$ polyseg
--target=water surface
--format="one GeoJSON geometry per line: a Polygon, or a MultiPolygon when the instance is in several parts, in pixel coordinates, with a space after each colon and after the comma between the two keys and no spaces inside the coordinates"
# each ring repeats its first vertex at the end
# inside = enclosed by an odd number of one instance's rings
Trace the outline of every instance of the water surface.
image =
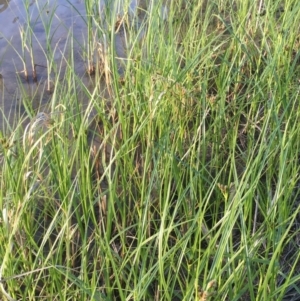
{"type": "Polygon", "coordinates": [[[48,83],[54,83],[58,74],[62,77],[66,66],[66,61],[64,58],[70,54],[70,42],[72,37],[74,59],[76,63],[76,73],[84,75],[85,71],[85,65],[82,48],[86,34],[85,10],[84,1],[79,0],[67,1],[63,0],[51,1],[42,0],[29,2],[29,1],[18,0],[4,1],[0,1],[0,72],[1,76],[0,81],[0,128],[3,128],[3,122],[6,118],[12,121],[14,116],[20,111],[23,112],[25,108],[21,105],[22,99],[26,94],[32,100],[33,108],[45,104],[49,99],[51,93],[45,93],[52,86],[48,83]],[[48,73],[47,62],[47,58],[55,61],[57,68],[56,74],[52,71],[48,73]],[[50,29],[48,35],[51,38],[47,38],[46,29],[50,29]],[[47,77],[51,80],[47,82],[47,77]]]}
{"type": "MultiPolygon", "coordinates": [[[[24,96],[36,112],[41,111],[46,104],[50,101],[54,83],[59,79],[64,77],[65,70],[68,66],[70,55],[74,57],[74,71],[84,84],[93,89],[94,84],[87,72],[89,68],[89,62],[87,58],[87,14],[84,0],[50,0],[0,0],[0,130],[4,129],[9,124],[13,124],[15,117],[25,113],[24,102],[24,96]],[[53,66],[49,68],[49,62],[54,62],[53,66]]],[[[109,8],[105,4],[104,0],[99,2],[99,7],[96,8],[104,19],[104,10],[108,8],[116,16],[123,16],[126,9],[131,19],[146,13],[146,7],[144,1],[139,2],[143,9],[138,8],[138,0],[131,0],[127,9],[123,7],[124,0],[110,1],[109,8]]],[[[115,53],[120,73],[126,59],[126,44],[124,36],[124,31],[120,30],[115,36],[115,53]]],[[[95,49],[101,44],[105,46],[105,42],[95,37],[95,49]]],[[[105,21],[101,24],[105,26],[105,21]]],[[[87,98],[82,101],[87,102],[87,98]]]]}

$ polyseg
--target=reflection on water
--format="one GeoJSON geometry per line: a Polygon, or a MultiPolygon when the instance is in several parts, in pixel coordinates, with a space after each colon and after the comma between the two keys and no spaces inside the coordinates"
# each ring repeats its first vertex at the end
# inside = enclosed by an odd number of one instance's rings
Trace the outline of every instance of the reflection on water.
{"type": "MultiPolygon", "coordinates": [[[[63,77],[68,64],[71,50],[75,64],[75,74],[80,77],[82,82],[86,84],[90,79],[86,73],[88,63],[85,54],[87,42],[87,32],[85,0],[58,0],[54,1],[44,0],[35,1],[13,0],[0,0],[0,130],[3,129],[3,122],[8,119],[11,124],[13,117],[25,111],[22,105],[24,95],[29,98],[34,109],[38,111],[40,106],[48,103],[51,96],[47,91],[51,92],[54,82],[63,77]]],[[[121,69],[122,59],[126,57],[126,44],[122,30],[115,35],[116,58],[121,69]]],[[[131,0],[127,11],[132,19],[142,12],[145,13],[145,5],[143,1],[131,0]],[[139,2],[143,9],[136,9],[139,2]]],[[[109,9],[115,11],[115,16],[124,15],[124,0],[111,1],[109,9]]],[[[99,12],[105,12],[107,0],[99,1],[99,12]]],[[[105,49],[105,42],[94,37],[96,47],[103,46],[105,49]]]]}
{"type": "Polygon", "coordinates": [[[86,31],[86,26],[84,18],[86,14],[84,1],[75,0],[71,1],[60,0],[54,1],[41,0],[32,2],[20,0],[14,0],[10,1],[0,0],[0,73],[2,77],[0,84],[0,129],[3,128],[3,121],[7,119],[12,121],[13,116],[24,110],[20,104],[25,93],[36,100],[36,105],[33,101],[33,106],[38,106],[47,102],[50,95],[44,92],[47,90],[50,81],[55,81],[58,76],[63,76],[66,65],[65,55],[69,55],[69,50],[67,46],[72,36],[74,56],[74,61],[76,61],[76,73],[84,75],[85,67],[82,55],[82,48],[86,31]],[[57,68],[50,71],[48,69],[47,62],[55,61],[57,68]]]}

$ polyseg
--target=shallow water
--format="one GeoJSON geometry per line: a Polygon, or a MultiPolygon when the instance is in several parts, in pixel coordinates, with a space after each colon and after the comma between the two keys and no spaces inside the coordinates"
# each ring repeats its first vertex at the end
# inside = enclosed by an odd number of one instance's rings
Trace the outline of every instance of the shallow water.
{"type": "MultiPolygon", "coordinates": [[[[74,56],[76,63],[76,73],[80,74],[84,74],[85,70],[85,65],[82,56],[82,45],[86,36],[85,13],[84,1],[74,0],[69,3],[65,0],[51,1],[42,0],[29,2],[30,1],[16,0],[7,1],[3,0],[0,3],[0,72],[1,76],[0,87],[0,107],[1,111],[0,118],[0,128],[3,128],[3,122],[6,117],[11,123],[16,115],[18,115],[18,111],[23,112],[24,108],[20,105],[24,94],[32,97],[33,107],[37,107],[46,103],[50,97],[50,93],[44,93],[47,88],[47,63],[46,56],[50,56],[50,52],[47,53],[47,41],[45,27],[51,27],[51,47],[54,59],[62,74],[66,65],[63,57],[69,53],[68,44],[71,34],[74,42],[74,56]],[[30,51],[32,49],[34,67],[32,65],[30,51]],[[24,70],[26,68],[28,72],[27,79],[24,70]],[[23,39],[23,46],[21,35],[28,36],[23,39]],[[36,72],[36,80],[33,71],[33,68],[36,72]],[[30,43],[30,35],[33,39],[30,43]],[[52,25],[44,25],[48,23],[52,25]],[[26,2],[28,5],[26,9],[26,2]],[[28,15],[29,19],[25,16],[28,15]]],[[[50,78],[55,75],[50,73],[50,78]]]]}
{"type": "MultiPolygon", "coordinates": [[[[87,47],[87,32],[85,0],[0,0],[0,130],[6,129],[9,124],[13,126],[16,116],[21,116],[25,111],[24,104],[24,96],[35,111],[41,111],[51,99],[51,92],[53,92],[53,85],[58,78],[63,78],[69,55],[73,52],[75,73],[88,88],[92,90],[95,86],[92,78],[87,74],[88,64],[85,54],[87,47]],[[56,72],[52,70],[48,73],[47,62],[48,57],[48,61],[54,61],[57,68],[56,72]],[[47,27],[49,32],[47,37],[47,27]]],[[[126,61],[126,43],[121,29],[115,36],[115,50],[116,58],[120,74],[126,61]]],[[[109,9],[116,16],[123,16],[125,8],[123,0],[108,1],[100,0],[98,9],[101,16],[107,7],[105,3],[109,3],[109,9]]],[[[145,0],[130,0],[127,10],[130,18],[142,18],[146,11],[145,0]]],[[[95,40],[95,45],[104,44],[104,41],[95,40]]],[[[88,99],[83,98],[84,106],[88,105],[88,99]]],[[[165,8],[162,13],[165,19],[165,8]]]]}
{"type": "MultiPolygon", "coordinates": [[[[73,51],[75,66],[75,74],[81,77],[86,86],[91,79],[86,73],[87,63],[83,55],[87,41],[87,27],[85,18],[86,13],[84,0],[73,0],[69,1],[61,0],[52,1],[42,0],[37,1],[19,0],[0,0],[0,125],[0,130],[7,127],[6,118],[11,125],[16,117],[25,112],[22,100],[26,94],[32,104],[32,108],[38,111],[51,100],[51,89],[53,89],[52,82],[55,82],[57,76],[63,76],[66,65],[66,58],[73,51]],[[51,58],[51,54],[58,68],[57,74],[47,72],[47,56],[51,58]],[[47,38],[46,28],[50,28],[50,34],[51,38],[47,38]],[[51,39],[51,46],[46,44],[51,39]],[[51,50],[47,52],[47,45],[51,50]],[[69,48],[72,40],[72,49],[69,48]]],[[[125,57],[124,44],[120,36],[116,34],[116,54],[119,59],[125,57]]],[[[115,1],[114,8],[117,14],[122,14],[121,1],[115,1]]],[[[129,12],[134,13],[138,0],[132,0],[129,7],[129,12]]],[[[104,10],[104,1],[99,1],[99,11],[104,10]]]]}

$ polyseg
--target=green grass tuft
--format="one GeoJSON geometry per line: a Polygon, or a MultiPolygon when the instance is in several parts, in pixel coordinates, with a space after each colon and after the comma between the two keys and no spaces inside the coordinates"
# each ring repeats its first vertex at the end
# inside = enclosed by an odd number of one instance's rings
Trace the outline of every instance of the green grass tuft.
{"type": "MultiPolygon", "coordinates": [[[[106,9],[99,15],[98,3],[86,0],[87,41],[82,47],[90,79],[87,85],[88,75],[76,74],[73,53],[65,54],[66,68],[57,65],[51,47],[51,21],[43,23],[47,34],[47,67],[55,77],[51,99],[47,106],[37,108],[31,104],[24,88],[23,93],[25,113],[17,123],[9,124],[8,118],[0,138],[0,204],[2,211],[0,231],[0,280],[1,298],[11,300],[287,300],[300,295],[299,228],[299,97],[299,6],[292,1],[284,3],[267,1],[261,8],[258,1],[153,1],[137,10],[137,16],[127,14],[126,3],[124,13],[119,15],[114,9],[106,9]],[[127,57],[121,59],[117,51],[121,44],[127,57]]],[[[29,28],[23,37],[24,47],[31,44],[32,38],[29,28]]],[[[73,35],[70,31],[69,45],[73,45],[73,35]]]]}

